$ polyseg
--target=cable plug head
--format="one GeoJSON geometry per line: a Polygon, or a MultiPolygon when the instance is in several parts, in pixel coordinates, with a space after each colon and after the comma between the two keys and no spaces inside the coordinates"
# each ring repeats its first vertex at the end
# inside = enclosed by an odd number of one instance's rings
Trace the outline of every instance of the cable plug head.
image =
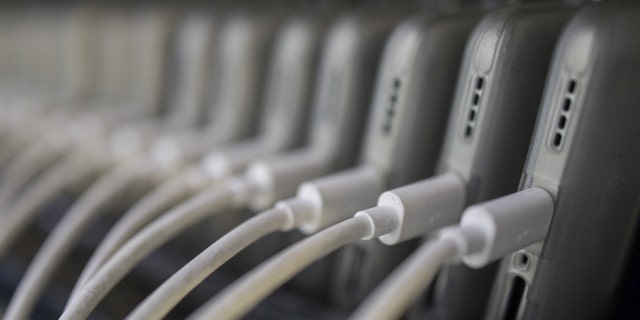
{"type": "Polygon", "coordinates": [[[304,234],[311,234],[352,216],[354,212],[374,204],[378,195],[383,191],[385,181],[384,176],[377,168],[370,166],[362,166],[346,170],[303,183],[298,189],[297,198],[306,200],[314,204],[316,209],[315,213],[298,226],[304,234]]]}
{"type": "Polygon", "coordinates": [[[328,165],[323,157],[309,149],[303,149],[252,162],[248,167],[244,175],[247,182],[254,186],[252,194],[248,204],[253,210],[263,210],[274,205],[276,201],[293,196],[301,183],[325,174],[328,169],[328,165]]]}
{"type": "Polygon", "coordinates": [[[544,240],[550,225],[554,209],[553,199],[547,191],[541,188],[533,187],[510,195],[469,207],[463,214],[459,228],[476,229],[481,232],[484,244],[475,250],[469,250],[462,258],[465,264],[471,267],[480,268],[510,253],[540,241],[544,240]]]}
{"type": "Polygon", "coordinates": [[[364,217],[368,219],[370,226],[369,230],[370,230],[369,234],[362,238],[364,240],[368,240],[388,234],[392,232],[398,228],[399,221],[397,212],[394,208],[387,206],[378,206],[366,210],[357,212],[354,217],[364,217]]]}
{"type": "Polygon", "coordinates": [[[388,245],[393,245],[428,233],[448,225],[458,222],[460,215],[464,208],[466,200],[466,184],[460,177],[451,173],[446,173],[383,193],[378,200],[378,206],[385,206],[393,209],[398,217],[398,226],[393,231],[380,237],[380,241],[388,245]]]}
{"type": "Polygon", "coordinates": [[[234,175],[233,165],[227,157],[223,153],[217,152],[213,152],[205,155],[200,162],[200,166],[205,173],[214,180],[219,181],[226,179],[234,175]]]}
{"type": "Polygon", "coordinates": [[[318,215],[319,208],[311,201],[307,199],[302,199],[294,197],[286,200],[280,201],[276,203],[275,208],[280,209],[286,212],[288,216],[288,222],[285,226],[280,229],[283,231],[288,231],[300,226],[305,222],[311,220],[313,216],[318,215]]]}

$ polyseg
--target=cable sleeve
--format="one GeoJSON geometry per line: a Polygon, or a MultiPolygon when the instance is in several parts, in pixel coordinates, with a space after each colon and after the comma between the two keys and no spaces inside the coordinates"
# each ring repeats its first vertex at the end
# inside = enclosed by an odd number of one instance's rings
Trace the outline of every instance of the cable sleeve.
{"type": "Polygon", "coordinates": [[[306,234],[311,234],[350,217],[357,211],[374,204],[378,195],[384,191],[385,180],[384,175],[380,170],[372,166],[363,165],[303,183],[299,186],[296,198],[310,202],[315,208],[314,213],[299,224],[299,230],[306,234]]]}
{"type": "Polygon", "coordinates": [[[287,211],[278,207],[261,213],[251,218],[223,236],[174,274],[141,303],[132,313],[128,315],[126,319],[161,319],[167,315],[172,308],[194,288],[223,264],[252,243],[269,234],[285,227],[290,223],[291,218],[287,211]]]}
{"type": "Polygon", "coordinates": [[[254,188],[248,204],[253,210],[263,210],[272,206],[276,201],[290,197],[295,194],[296,190],[301,183],[318,177],[327,173],[329,166],[329,162],[325,154],[323,154],[312,148],[304,148],[253,162],[248,166],[245,174],[245,178],[254,188]]]}
{"type": "Polygon", "coordinates": [[[466,183],[454,173],[444,173],[439,175],[382,193],[378,199],[378,206],[385,206],[394,208],[398,216],[399,223],[395,230],[380,237],[380,241],[388,245],[396,244],[414,238],[422,236],[432,231],[458,222],[461,214],[465,207],[466,199],[466,183]]]}
{"type": "Polygon", "coordinates": [[[369,226],[369,220],[363,216],[358,216],[339,223],[293,245],[276,255],[251,271],[221,292],[191,315],[188,319],[238,319],[242,317],[267,296],[306,267],[328,254],[345,245],[357,240],[370,233],[369,226]]]}
{"type": "Polygon", "coordinates": [[[480,268],[512,252],[543,240],[546,236],[554,213],[554,199],[546,190],[536,187],[532,187],[512,194],[472,206],[465,210],[460,221],[460,228],[468,229],[473,228],[477,229],[483,241],[483,245],[475,250],[469,250],[462,257],[463,263],[473,268],[480,268]]]}
{"type": "Polygon", "coordinates": [[[142,260],[153,251],[188,228],[204,219],[227,209],[235,208],[240,205],[241,200],[237,199],[237,191],[228,184],[223,187],[213,187],[207,189],[174,208],[140,231],[109,259],[82,288],[73,300],[69,302],[67,307],[60,319],[85,319],[98,304],[117,283],[142,260]]]}

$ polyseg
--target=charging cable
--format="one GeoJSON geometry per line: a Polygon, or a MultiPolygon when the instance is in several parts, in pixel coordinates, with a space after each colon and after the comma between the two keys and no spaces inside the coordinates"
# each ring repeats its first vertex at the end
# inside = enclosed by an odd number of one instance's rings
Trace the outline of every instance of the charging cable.
{"type": "MultiPolygon", "coordinates": [[[[76,241],[91,224],[106,211],[107,207],[113,203],[115,199],[123,198],[132,194],[141,194],[147,191],[151,186],[175,171],[175,162],[168,160],[163,157],[153,158],[135,158],[144,143],[144,135],[140,135],[138,139],[133,139],[129,146],[115,150],[120,161],[111,161],[120,163],[95,182],[88,190],[69,210],[49,236],[28,269],[18,288],[16,299],[12,299],[8,309],[14,315],[28,315],[33,307],[37,298],[50,278],[74,246],[76,241]]],[[[24,229],[27,216],[18,219],[24,229]]],[[[12,235],[18,234],[19,230],[12,229],[12,235]]],[[[36,212],[32,210],[31,219],[36,212]]],[[[52,187],[49,191],[58,190],[52,187]]],[[[116,145],[123,146],[122,142],[116,145]]],[[[142,131],[136,130],[134,134],[142,131]]],[[[93,170],[101,168],[97,166],[93,170]]]]}
{"type": "MultiPolygon", "coordinates": [[[[40,211],[38,210],[61,190],[88,180],[96,176],[100,176],[100,172],[108,172],[114,163],[121,163],[111,170],[112,174],[105,174],[103,179],[109,181],[111,175],[119,176],[122,170],[128,170],[132,167],[139,166],[139,171],[130,175],[128,181],[123,181],[120,187],[111,187],[111,189],[93,192],[104,195],[105,200],[109,198],[110,193],[118,192],[120,188],[132,183],[137,179],[145,180],[156,179],[169,170],[167,168],[159,169],[171,163],[160,157],[151,163],[146,159],[139,160],[137,165],[132,165],[132,160],[142,146],[144,135],[143,130],[132,130],[128,136],[136,136],[131,139],[126,139],[121,135],[116,135],[117,139],[112,145],[109,153],[99,150],[100,139],[91,134],[81,139],[81,131],[76,133],[77,144],[84,146],[80,151],[73,153],[43,173],[26,191],[7,208],[3,210],[3,216],[11,216],[6,224],[0,226],[0,230],[8,230],[0,235],[0,257],[15,238],[29,225],[40,211]],[[129,142],[121,143],[123,139],[129,142]],[[96,145],[90,144],[92,140],[96,145]],[[152,177],[153,173],[157,177],[152,177]]],[[[96,217],[102,212],[87,206],[82,209],[90,209],[84,213],[89,220],[96,217]]],[[[110,185],[98,182],[93,189],[110,185]]],[[[96,202],[96,209],[105,204],[96,202]]],[[[77,227],[85,228],[89,223],[77,227]]],[[[76,232],[67,234],[70,238],[76,232]]]]}
{"type": "Polygon", "coordinates": [[[145,196],[139,201],[120,218],[101,242],[86,265],[79,277],[69,298],[72,301],[79,290],[112,255],[134,235],[147,224],[173,205],[185,200],[189,196],[195,194],[196,190],[202,190],[207,180],[199,170],[195,169],[191,169],[168,180],[149,194],[145,196]]]}
{"type": "MultiPolygon", "coordinates": [[[[184,201],[207,188],[217,186],[245,167],[248,160],[273,151],[270,147],[259,140],[253,140],[224,148],[219,152],[212,153],[216,160],[214,166],[210,168],[209,161],[210,156],[206,156],[200,165],[194,165],[182,170],[177,174],[168,178],[148,194],[122,216],[98,247],[82,272],[72,291],[69,301],[73,299],[78,291],[95,272],[128,240],[137,232],[150,222],[157,218],[172,206],[184,201]],[[232,152],[239,149],[247,152],[232,152]],[[229,150],[228,154],[225,150],[229,150]]],[[[173,166],[182,166],[187,163],[202,150],[189,150],[190,156],[180,156],[184,149],[181,145],[161,143],[151,152],[165,158],[173,158],[166,161],[173,166]]]]}
{"type": "MultiPolygon", "coordinates": [[[[184,170],[176,177],[167,181],[145,197],[118,221],[95,252],[83,271],[74,288],[70,300],[72,300],[80,288],[108,258],[138,231],[169,208],[193,195],[207,187],[219,184],[231,177],[242,172],[250,162],[300,145],[305,137],[305,126],[308,110],[308,101],[311,96],[311,85],[324,28],[323,20],[293,18],[282,30],[277,37],[273,57],[268,74],[271,79],[267,84],[265,109],[270,111],[261,118],[259,134],[257,137],[222,147],[204,156],[200,164],[184,170]]],[[[187,154],[189,159],[199,157],[213,147],[210,136],[218,137],[223,133],[219,130],[180,139],[170,139],[159,142],[154,152],[165,156],[169,154],[187,154]]],[[[217,127],[228,128],[228,124],[216,123],[217,127]]]]}
{"type": "Polygon", "coordinates": [[[439,269],[446,263],[457,263],[461,261],[471,268],[480,268],[513,252],[540,241],[544,240],[550,225],[554,209],[553,199],[548,192],[540,188],[533,187],[504,197],[469,207],[463,214],[459,225],[443,228],[434,239],[424,244],[407,259],[366,299],[350,318],[356,320],[363,319],[397,319],[433,280],[439,269]]]}
{"type": "MultiPolygon", "coordinates": [[[[359,16],[347,16],[342,22],[338,22],[331,30],[323,53],[319,83],[316,93],[315,117],[312,125],[311,142],[307,147],[254,162],[249,166],[241,180],[233,180],[248,193],[236,207],[246,206],[255,210],[263,210],[272,206],[278,200],[290,197],[301,183],[343,168],[353,163],[368,104],[368,91],[366,86],[375,70],[370,67],[386,37],[386,33],[393,25],[397,18],[385,20],[383,24],[375,24],[377,31],[370,33],[372,26],[361,23],[359,16]],[[343,91],[338,95],[326,95],[327,90],[338,87],[343,91]],[[335,116],[326,117],[327,113],[335,116]]],[[[164,216],[143,230],[126,244],[91,278],[78,294],[78,298],[73,300],[63,314],[64,319],[77,319],[85,317],[117,282],[137,263],[122,260],[142,259],[138,255],[143,245],[131,242],[137,241],[146,245],[145,241],[151,242],[149,252],[182,230],[167,225],[165,229],[153,226],[168,216],[164,216]],[[138,249],[133,257],[121,255],[121,251],[138,249]],[[151,230],[158,228],[156,232],[164,238],[160,242],[151,230]]],[[[194,223],[213,214],[208,212],[190,223],[194,223]]]]}
{"type": "MultiPolygon", "coordinates": [[[[25,286],[24,291],[28,291],[30,295],[37,296],[52,273],[60,264],[75,242],[90,225],[92,221],[99,217],[104,211],[102,207],[108,204],[109,200],[122,189],[133,184],[141,184],[146,182],[163,180],[173,173],[176,165],[181,165],[199,151],[210,147],[220,140],[224,142],[247,135],[252,129],[254,120],[250,117],[246,117],[247,113],[251,114],[254,106],[250,99],[242,96],[240,102],[232,99],[225,102],[233,104],[234,112],[229,112],[228,108],[220,107],[225,113],[223,119],[225,123],[217,123],[220,127],[210,139],[199,139],[196,148],[189,144],[192,148],[177,147],[173,149],[187,152],[182,154],[169,153],[168,158],[166,152],[151,152],[151,162],[158,162],[160,166],[150,165],[148,157],[142,156],[142,152],[152,139],[160,133],[169,131],[174,132],[178,129],[186,126],[184,117],[166,117],[164,121],[143,121],[119,127],[110,137],[111,149],[117,156],[118,160],[137,158],[134,167],[138,167],[137,171],[121,182],[120,186],[99,190],[106,187],[100,181],[94,186],[99,189],[93,192],[102,194],[102,199],[94,200],[91,206],[85,205],[69,212],[73,217],[66,216],[58,225],[45,245],[48,252],[43,254],[41,249],[38,258],[28,269],[34,271],[27,274],[28,278],[22,280],[20,287],[25,286]],[[154,155],[159,156],[155,160],[154,155]]],[[[14,299],[10,305],[18,313],[27,315],[33,306],[33,302],[22,298],[19,302],[14,299]]],[[[123,165],[117,165],[112,173],[117,176],[119,170],[130,166],[125,160],[123,165]]],[[[261,61],[258,54],[247,55],[257,61],[261,61]]],[[[180,112],[181,108],[174,111],[174,115],[180,112]]],[[[246,62],[245,58],[240,58],[240,62],[246,62]]],[[[222,96],[228,99],[236,96],[222,96]]],[[[250,70],[260,70],[256,67],[250,70]]],[[[239,88],[245,88],[243,83],[239,88]]],[[[105,177],[109,180],[109,173],[105,177]]],[[[82,198],[78,203],[83,203],[82,198]]]]}
{"type": "MultiPolygon", "coordinates": [[[[108,155],[104,152],[99,153],[103,156],[95,156],[99,161],[88,159],[79,166],[81,170],[68,165],[78,161],[72,156],[54,169],[51,174],[45,174],[24,197],[18,199],[17,213],[10,208],[9,213],[12,217],[11,231],[0,242],[0,248],[5,248],[26,226],[35,216],[39,207],[48,200],[60,189],[72,183],[105,170],[118,163],[122,164],[103,176],[70,210],[70,215],[65,216],[53,232],[56,236],[50,236],[39,252],[18,288],[21,298],[12,299],[9,305],[9,314],[28,316],[36,299],[53,272],[64,259],[83,230],[87,228],[93,220],[103,212],[103,206],[108,205],[112,197],[128,187],[134,187],[135,183],[139,186],[150,179],[154,173],[146,159],[132,166],[130,160],[140,153],[147,141],[166,126],[172,126],[169,122],[164,126],[160,123],[146,121],[142,127],[122,126],[111,135],[109,150],[116,155],[108,155]],[[64,177],[65,172],[71,177],[64,177]]],[[[106,134],[105,124],[114,120],[107,117],[106,121],[101,118],[95,118],[98,126],[89,126],[93,121],[81,121],[79,127],[73,126],[64,132],[72,137],[74,143],[58,149],[72,149],[76,144],[81,150],[90,146],[95,150],[97,145],[104,145],[106,134]]],[[[86,157],[86,151],[78,154],[86,157]]],[[[179,124],[173,123],[173,128],[179,124]]]]}
{"type": "Polygon", "coordinates": [[[169,311],[196,286],[223,264],[252,243],[269,234],[278,230],[287,231],[297,227],[302,229],[304,233],[312,233],[344,219],[358,208],[374,202],[375,196],[382,191],[384,180],[378,169],[367,165],[302,184],[296,197],[278,202],[274,208],[260,213],[241,224],[215,242],[167,280],[138,306],[127,318],[132,319],[160,319],[166,316],[169,311]]]}
{"type": "Polygon", "coordinates": [[[391,212],[379,212],[374,216],[368,216],[360,215],[339,223],[316,234],[292,246],[268,260],[260,266],[244,276],[230,287],[220,293],[220,299],[214,301],[213,305],[206,304],[206,310],[202,310],[196,314],[196,318],[209,319],[214,315],[216,319],[235,319],[240,318],[270,293],[290,279],[302,269],[322,257],[347,244],[358,240],[369,235],[377,235],[380,226],[386,229],[387,224],[393,224],[394,217],[391,212]]]}
{"type": "Polygon", "coordinates": [[[189,227],[205,219],[226,210],[232,210],[247,206],[257,210],[272,206],[275,201],[295,193],[296,187],[303,182],[324,174],[331,168],[329,159],[322,148],[319,151],[312,147],[302,149],[252,163],[243,177],[233,179],[221,186],[215,186],[200,193],[171,210],[143,229],[110,258],[81,289],[75,299],[71,300],[62,316],[65,319],[84,319],[106,294],[139,262],[151,252],[189,227]],[[225,193],[225,197],[213,206],[203,200],[212,197],[218,193],[225,193]],[[231,197],[233,201],[226,199],[231,197]]]}
{"type": "Polygon", "coordinates": [[[228,210],[236,210],[247,205],[260,206],[274,205],[275,199],[294,193],[297,185],[315,176],[322,175],[327,169],[327,158],[312,148],[307,148],[253,163],[248,169],[244,177],[232,179],[221,186],[213,186],[182,203],[147,226],[133,237],[104,264],[69,303],[61,318],[78,319],[86,317],[106,294],[138,263],[151,252],[189,227],[207,218],[228,210]],[[227,195],[213,205],[203,199],[211,197],[218,198],[218,192],[227,195]]]}
{"type": "Polygon", "coordinates": [[[168,180],[150,193],[145,196],[118,221],[100,244],[83,270],[70,295],[69,302],[74,299],[79,291],[107,260],[141,229],[162,215],[173,206],[188,199],[207,188],[212,188],[220,185],[245,169],[249,161],[286,147],[286,142],[284,145],[263,139],[256,139],[224,147],[220,151],[212,152],[204,157],[199,165],[190,167],[175,177],[168,180]]]}
{"type": "Polygon", "coordinates": [[[214,314],[217,319],[239,319],[264,298],[313,262],[343,246],[361,239],[367,240],[391,234],[394,240],[407,239],[416,235],[421,227],[423,232],[428,232],[430,228],[438,228],[456,221],[463,208],[465,196],[465,183],[455,174],[443,174],[433,178],[383,193],[378,200],[379,206],[359,212],[352,218],[336,224],[291,246],[268,260],[238,280],[195,313],[194,317],[200,319],[210,319],[214,314]],[[427,221],[421,226],[415,226],[420,221],[427,221]],[[379,205],[384,197],[383,205],[379,205]]]}
{"type": "Polygon", "coordinates": [[[82,232],[107,205],[142,186],[150,177],[150,172],[148,164],[135,163],[131,165],[119,167],[99,179],[69,210],[53,230],[38,252],[29,266],[7,308],[5,317],[9,319],[16,319],[27,318],[46,284],[57,268],[62,263],[76,243],[82,232]]]}
{"type": "Polygon", "coordinates": [[[104,264],[70,302],[62,315],[60,319],[85,319],[102,298],[140,261],[149,253],[178,233],[202,220],[202,218],[227,209],[233,209],[241,207],[248,192],[243,183],[232,181],[222,186],[218,186],[207,189],[188,201],[179,205],[142,230],[132,238],[104,264]]]}

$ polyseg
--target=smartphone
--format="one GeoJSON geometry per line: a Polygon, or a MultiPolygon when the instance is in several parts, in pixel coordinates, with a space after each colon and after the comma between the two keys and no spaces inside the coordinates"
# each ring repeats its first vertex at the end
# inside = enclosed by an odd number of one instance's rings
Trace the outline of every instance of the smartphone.
{"type": "MultiPolygon", "coordinates": [[[[464,61],[458,80],[457,90],[439,165],[439,172],[455,173],[467,183],[466,205],[469,205],[516,191],[523,168],[534,127],[553,50],[561,31],[575,10],[569,6],[554,4],[521,4],[504,6],[486,15],[475,29],[466,49],[464,61]]],[[[423,312],[435,317],[445,319],[475,319],[482,318],[497,267],[496,263],[481,269],[472,269],[462,265],[444,267],[432,287],[417,308],[424,308],[423,312]]],[[[415,314],[423,313],[415,310],[415,314]]]]}
{"type": "MultiPolygon", "coordinates": [[[[372,108],[364,141],[360,165],[376,167],[386,178],[385,188],[392,188],[432,175],[435,169],[455,88],[456,80],[466,41],[481,15],[480,10],[468,10],[452,14],[439,13],[435,12],[411,16],[398,25],[386,42],[376,86],[373,93],[372,108]]],[[[342,309],[351,309],[396,266],[413,248],[414,243],[408,243],[400,246],[388,247],[376,241],[362,241],[348,246],[338,252],[331,282],[330,295],[332,304],[342,309]]],[[[363,209],[376,203],[369,203],[354,210],[363,209]]]]}
{"type": "Polygon", "coordinates": [[[210,128],[211,139],[222,142],[226,142],[249,137],[256,134],[260,115],[261,99],[267,78],[267,71],[276,38],[283,19],[286,15],[286,10],[274,10],[258,6],[244,9],[227,8],[225,12],[214,51],[212,90],[209,97],[209,104],[202,115],[210,128]]]}
{"type": "MultiPolygon", "coordinates": [[[[269,179],[274,185],[270,190],[276,190],[278,194],[269,193],[258,191],[250,204],[252,210],[263,210],[273,205],[275,200],[280,200],[293,195],[299,184],[305,181],[296,170],[304,171],[304,175],[310,179],[355,165],[369,109],[371,95],[380,57],[386,39],[404,12],[396,9],[386,11],[366,8],[353,10],[340,15],[328,29],[322,42],[319,63],[314,85],[307,133],[308,137],[302,147],[272,155],[253,162],[247,172],[247,176],[270,177],[272,170],[286,172],[291,179],[279,178],[283,175],[278,172],[278,179],[269,179]],[[266,174],[251,175],[259,171],[266,174]]],[[[236,260],[243,260],[237,267],[242,270],[252,267],[301,237],[301,234],[289,233],[270,236],[239,254],[236,260]]],[[[319,296],[325,295],[327,284],[325,273],[332,265],[321,263],[294,278],[292,282],[298,289],[319,296]]],[[[246,219],[247,215],[234,215],[236,224],[246,219]]]]}
{"type": "Polygon", "coordinates": [[[542,187],[554,197],[555,211],[548,235],[544,241],[519,251],[504,259],[496,281],[486,319],[604,319],[613,317],[622,298],[631,255],[639,250],[633,244],[638,231],[640,184],[640,128],[635,121],[640,115],[637,105],[640,95],[637,85],[640,81],[640,45],[635,31],[640,29],[640,5],[632,2],[612,1],[591,4],[579,11],[565,30],[555,53],[551,74],[547,82],[544,99],[520,188],[542,187]]]}

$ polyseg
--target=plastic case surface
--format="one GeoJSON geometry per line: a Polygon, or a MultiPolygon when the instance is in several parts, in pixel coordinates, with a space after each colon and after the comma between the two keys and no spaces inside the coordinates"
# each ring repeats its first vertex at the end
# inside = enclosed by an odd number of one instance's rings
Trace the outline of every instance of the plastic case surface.
{"type": "Polygon", "coordinates": [[[638,125],[640,92],[636,87],[640,81],[640,45],[635,32],[640,29],[640,4],[620,1],[593,4],[580,11],[568,26],[557,49],[534,139],[520,188],[536,186],[547,189],[555,198],[555,214],[548,234],[544,242],[515,253],[504,261],[493,293],[491,306],[487,314],[487,319],[602,319],[610,317],[621,293],[622,278],[631,249],[632,239],[638,228],[638,197],[640,193],[640,129],[638,125]]]}

